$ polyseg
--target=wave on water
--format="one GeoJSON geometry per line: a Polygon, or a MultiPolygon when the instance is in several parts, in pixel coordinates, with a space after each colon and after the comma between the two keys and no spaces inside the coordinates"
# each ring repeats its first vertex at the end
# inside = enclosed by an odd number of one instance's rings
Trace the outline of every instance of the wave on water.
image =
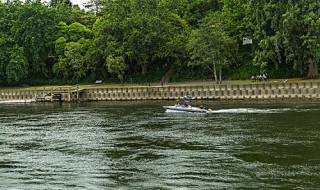
{"type": "MultiPolygon", "coordinates": [[[[227,109],[213,110],[211,113],[245,113],[282,113],[290,111],[292,111],[293,110],[289,108],[275,109],[266,109],[248,108],[234,108],[232,109],[227,109]]],[[[172,110],[166,110],[166,113],[189,113],[194,114],[197,112],[187,112],[172,110]]],[[[202,114],[204,113],[199,113],[202,114]]]]}
{"type": "Polygon", "coordinates": [[[5,101],[0,101],[0,104],[4,104],[17,103],[31,103],[36,101],[33,100],[9,100],[5,101]]]}
{"type": "MultiPolygon", "coordinates": [[[[246,108],[235,108],[231,109],[227,109],[213,110],[211,113],[246,113],[282,113],[290,111],[297,111],[299,110],[288,108],[270,109],[246,108]]],[[[166,110],[166,113],[189,113],[191,112],[187,112],[172,110],[166,110]]],[[[196,113],[191,113],[194,114],[196,113]]],[[[199,113],[202,114],[204,113],[199,113]]]]}
{"type": "Polygon", "coordinates": [[[213,113],[281,113],[286,112],[291,110],[290,108],[274,109],[265,109],[249,108],[238,108],[234,109],[225,109],[217,110],[213,110],[213,113]]]}

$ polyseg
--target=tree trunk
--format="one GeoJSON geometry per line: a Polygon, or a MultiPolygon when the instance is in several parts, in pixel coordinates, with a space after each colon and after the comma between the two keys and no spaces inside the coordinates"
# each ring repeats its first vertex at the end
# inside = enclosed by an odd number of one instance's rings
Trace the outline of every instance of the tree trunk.
{"type": "Polygon", "coordinates": [[[147,73],[147,68],[148,70],[147,65],[142,65],[142,75],[148,74],[147,73]]]}
{"type": "Polygon", "coordinates": [[[124,86],[124,82],[123,77],[119,80],[121,81],[121,86],[124,86]]]}
{"type": "Polygon", "coordinates": [[[217,84],[218,84],[218,79],[217,75],[216,66],[215,62],[213,60],[213,70],[214,78],[217,84]]]}
{"type": "Polygon", "coordinates": [[[222,71],[220,67],[219,74],[219,84],[222,84],[222,71]]]}
{"type": "Polygon", "coordinates": [[[309,69],[307,77],[309,79],[318,79],[319,77],[318,66],[316,62],[314,62],[314,61],[310,56],[308,60],[309,69]]]}
{"type": "Polygon", "coordinates": [[[169,82],[172,71],[172,69],[170,69],[162,78],[160,81],[161,84],[166,83],[168,83],[169,82]]]}

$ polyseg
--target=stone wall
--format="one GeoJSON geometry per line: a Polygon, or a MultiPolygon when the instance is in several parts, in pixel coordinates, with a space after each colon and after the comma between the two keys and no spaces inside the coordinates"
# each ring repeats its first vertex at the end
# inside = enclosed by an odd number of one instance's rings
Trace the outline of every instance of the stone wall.
{"type": "MultiPolygon", "coordinates": [[[[299,98],[320,99],[320,82],[306,82],[304,83],[290,83],[268,84],[261,84],[255,83],[243,85],[216,85],[194,86],[183,86],[161,87],[147,87],[100,89],[87,89],[80,93],[80,100],[87,101],[116,100],[166,100],[182,98],[187,95],[191,95],[196,99],[220,99],[225,100],[230,99],[234,100],[241,99],[262,99],[293,98],[299,98]]],[[[42,91],[0,91],[0,101],[13,100],[29,100],[35,98],[35,96],[46,92],[42,91]]],[[[75,95],[69,96],[65,94],[61,97],[63,101],[76,100],[75,95]]]]}
{"type": "Polygon", "coordinates": [[[305,83],[290,83],[268,84],[258,84],[236,85],[217,85],[195,86],[186,86],[164,87],[125,88],[107,89],[87,89],[81,98],[84,100],[91,100],[95,101],[104,100],[167,100],[180,98],[189,95],[193,96],[196,99],[265,99],[288,98],[303,98],[320,99],[320,83],[316,82],[309,82],[305,83]]]}
{"type": "Polygon", "coordinates": [[[24,91],[6,90],[0,90],[0,101],[20,100],[32,100],[36,95],[40,93],[41,92],[35,91],[24,91]]]}

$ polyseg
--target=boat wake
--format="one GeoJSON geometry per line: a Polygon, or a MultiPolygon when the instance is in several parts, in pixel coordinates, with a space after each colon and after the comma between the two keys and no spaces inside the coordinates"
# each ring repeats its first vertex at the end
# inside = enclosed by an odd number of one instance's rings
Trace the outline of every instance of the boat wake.
{"type": "MultiPolygon", "coordinates": [[[[228,113],[232,114],[239,113],[248,113],[252,114],[257,113],[282,113],[290,111],[293,111],[294,109],[287,108],[277,109],[267,109],[249,108],[237,108],[233,109],[227,109],[213,110],[207,113],[217,114],[220,113],[228,113]]],[[[168,109],[167,108],[166,113],[196,113],[194,112],[186,112],[178,110],[174,110],[168,109]]]]}
{"type": "Polygon", "coordinates": [[[286,112],[291,110],[290,108],[276,109],[265,109],[249,108],[239,108],[235,109],[225,109],[217,110],[213,110],[212,113],[281,113],[286,112]]]}

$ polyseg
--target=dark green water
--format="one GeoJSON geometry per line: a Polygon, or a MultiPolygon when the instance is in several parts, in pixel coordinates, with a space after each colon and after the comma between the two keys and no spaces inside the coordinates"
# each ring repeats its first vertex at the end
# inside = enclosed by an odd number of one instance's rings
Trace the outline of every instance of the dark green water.
{"type": "Polygon", "coordinates": [[[320,102],[197,102],[216,109],[215,115],[165,113],[161,105],[170,105],[175,102],[153,102],[90,103],[54,105],[30,104],[0,104],[0,189],[28,189],[32,190],[43,189],[168,189],[172,190],[207,189],[319,189],[320,185],[320,102]]]}

